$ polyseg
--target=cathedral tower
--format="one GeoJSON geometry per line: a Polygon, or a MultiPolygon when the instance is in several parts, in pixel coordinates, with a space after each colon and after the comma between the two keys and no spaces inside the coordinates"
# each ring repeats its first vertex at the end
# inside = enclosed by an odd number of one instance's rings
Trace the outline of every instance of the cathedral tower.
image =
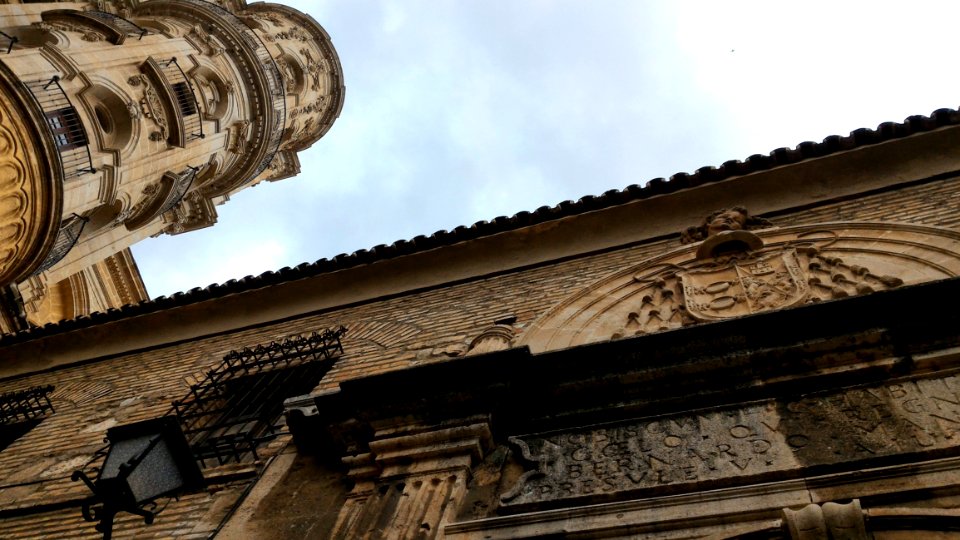
{"type": "Polygon", "coordinates": [[[242,188],[267,180],[280,180],[300,172],[297,154],[323,136],[340,113],[344,92],[339,60],[327,34],[311,17],[283,5],[228,0],[215,3],[202,0],[116,0],[89,2],[9,3],[0,6],[0,285],[5,285],[3,328],[9,332],[27,323],[42,324],[143,299],[139,277],[126,249],[142,239],[160,234],[179,234],[215,224],[217,207],[242,188]],[[111,268],[107,286],[89,272],[106,261],[111,268]]]}

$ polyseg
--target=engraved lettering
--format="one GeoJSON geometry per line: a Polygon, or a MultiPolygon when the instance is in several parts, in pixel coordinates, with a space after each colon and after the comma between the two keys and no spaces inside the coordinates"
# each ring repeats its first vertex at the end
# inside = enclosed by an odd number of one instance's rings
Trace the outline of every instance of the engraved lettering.
{"type": "Polygon", "coordinates": [[[691,414],[678,414],[655,419],[641,419],[620,424],[585,428],[561,434],[529,435],[509,438],[524,442],[527,471],[502,504],[514,505],[648,488],[666,484],[681,484],[723,479],[732,483],[769,472],[786,471],[829,464],[837,466],[863,459],[912,452],[949,449],[960,446],[960,379],[952,376],[818,393],[790,401],[770,401],[691,414]]]}

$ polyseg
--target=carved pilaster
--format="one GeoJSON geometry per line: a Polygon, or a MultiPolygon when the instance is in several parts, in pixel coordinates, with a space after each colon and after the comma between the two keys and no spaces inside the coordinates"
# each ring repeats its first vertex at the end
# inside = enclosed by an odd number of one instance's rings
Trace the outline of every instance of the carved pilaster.
{"type": "Polygon", "coordinates": [[[490,447],[491,435],[486,418],[471,418],[455,423],[447,423],[440,426],[410,426],[386,428],[377,431],[369,445],[370,452],[343,458],[343,463],[349,467],[348,476],[356,483],[341,511],[331,537],[337,539],[368,538],[372,539],[437,538],[441,525],[452,520],[465,495],[471,467],[482,459],[484,451],[490,447]]]}

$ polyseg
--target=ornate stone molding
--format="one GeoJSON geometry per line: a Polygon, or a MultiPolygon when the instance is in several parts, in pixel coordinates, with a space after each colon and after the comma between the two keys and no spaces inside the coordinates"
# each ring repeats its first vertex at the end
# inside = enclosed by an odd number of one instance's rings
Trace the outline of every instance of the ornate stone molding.
{"type": "Polygon", "coordinates": [[[179,234],[208,227],[214,225],[218,218],[214,202],[208,197],[197,191],[191,191],[169,213],[163,215],[165,220],[168,214],[172,214],[167,226],[165,227],[164,232],[173,235],[179,234]]]}
{"type": "Polygon", "coordinates": [[[830,502],[821,505],[811,504],[799,510],[783,509],[783,520],[789,532],[791,540],[868,540],[864,516],[859,500],[855,499],[851,502],[846,504],[830,502]]]}
{"type": "MultiPolygon", "coordinates": [[[[799,396],[771,398],[747,404],[539,434],[509,437],[527,469],[501,497],[501,504],[517,511],[546,504],[572,504],[601,497],[619,499],[655,495],[668,485],[673,492],[703,489],[707,485],[753,484],[763,478],[801,474],[828,466],[856,470],[880,459],[925,454],[928,460],[947,453],[956,453],[960,444],[960,379],[952,374],[889,382],[799,396]]],[[[796,516],[798,524],[808,518],[796,516]]]]}
{"type": "Polygon", "coordinates": [[[372,440],[368,443],[369,451],[344,457],[343,462],[348,468],[348,476],[356,483],[339,514],[330,538],[344,540],[356,538],[437,538],[444,523],[452,521],[466,493],[471,468],[482,459],[492,440],[487,418],[475,417],[433,426],[414,425],[385,427],[375,432],[372,440]]]}
{"type": "Polygon", "coordinates": [[[518,345],[528,345],[535,352],[678,328],[698,323],[728,319],[778,309],[853,296],[960,275],[960,233],[951,230],[906,224],[840,222],[751,231],[737,230],[722,233],[623,270],[573,295],[540,318],[525,334],[518,345]]]}
{"type": "Polygon", "coordinates": [[[59,156],[52,140],[45,132],[46,120],[40,111],[26,105],[33,102],[27,91],[4,65],[0,70],[0,284],[8,284],[20,281],[30,275],[42,262],[56,239],[62,210],[62,173],[59,156]]]}

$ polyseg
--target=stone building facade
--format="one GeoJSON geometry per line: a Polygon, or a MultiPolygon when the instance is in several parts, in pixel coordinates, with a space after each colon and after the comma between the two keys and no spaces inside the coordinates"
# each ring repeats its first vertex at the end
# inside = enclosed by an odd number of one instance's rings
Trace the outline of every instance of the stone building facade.
{"type": "MultiPolygon", "coordinates": [[[[960,293],[960,111],[944,110],[866,129],[600,195],[245,279],[0,336],[0,538],[101,538],[86,516],[100,504],[73,472],[95,477],[104,464],[104,437],[118,427],[159,418],[175,418],[202,473],[203,484],[149,506],[154,522],[127,513],[116,516],[114,536],[139,538],[468,539],[559,538],[875,539],[952,538],[960,528],[960,409],[958,316],[951,303],[960,293]]],[[[119,247],[145,233],[188,231],[219,199],[249,183],[295,172],[297,151],[323,134],[335,109],[338,84],[331,59],[318,64],[326,38],[302,16],[278,5],[206,4],[192,0],[154,0],[94,6],[147,30],[142,37],[75,28],[80,13],[49,13],[50,4],[11,4],[13,54],[49,56],[47,41],[30,54],[31,31],[101,52],[144,40],[139,60],[125,54],[116,87],[144,90],[164,73],[156,58],[191,58],[195,93],[269,95],[269,82],[228,93],[217,69],[257,60],[259,47],[220,10],[228,9],[271,54],[284,85],[288,113],[274,167],[258,171],[273,126],[234,101],[216,116],[220,101],[198,100],[206,136],[193,144],[221,138],[215,152],[170,143],[180,124],[165,133],[139,115],[140,142],[167,146],[164,164],[91,149],[98,186],[64,198],[119,247]],[[209,175],[167,211],[135,180],[137,166],[168,179],[202,152],[209,175]],[[97,220],[107,181],[124,219],[97,220]],[[147,220],[131,231],[126,224],[137,215],[147,220]]],[[[47,283],[100,263],[97,234],[48,269],[47,283]]],[[[99,122],[95,103],[74,113],[87,123],[99,122]]],[[[60,82],[85,97],[81,72],[60,82]]],[[[40,287],[20,277],[14,279],[25,298],[40,287]]],[[[4,267],[10,275],[32,271],[24,261],[4,267]]],[[[7,81],[8,104],[19,87],[7,81]]]]}
{"type": "Polygon", "coordinates": [[[0,324],[8,332],[147,300],[127,248],[140,240],[161,234],[180,234],[215,224],[217,207],[238,191],[259,182],[287,178],[300,171],[296,153],[308,147],[328,130],[343,106],[343,82],[337,55],[325,31],[307,15],[279,4],[246,5],[242,0],[214,3],[198,0],[130,1],[0,3],[0,129],[7,182],[1,195],[7,206],[0,221],[0,277],[8,298],[0,324]],[[96,272],[97,264],[115,271],[96,272]]]}
{"type": "Polygon", "coordinates": [[[71,476],[76,469],[94,475],[103,461],[103,437],[113,427],[166,416],[177,418],[202,469],[205,485],[158,504],[153,525],[134,515],[120,514],[113,529],[117,537],[236,538],[438,538],[465,539],[562,538],[899,539],[952,537],[960,527],[958,317],[950,302],[960,294],[960,111],[941,111],[698,171],[504,218],[5,336],[0,340],[1,398],[9,407],[28,394],[41,402],[26,420],[5,420],[0,465],[0,538],[97,538],[81,511],[91,493],[71,476]]]}

